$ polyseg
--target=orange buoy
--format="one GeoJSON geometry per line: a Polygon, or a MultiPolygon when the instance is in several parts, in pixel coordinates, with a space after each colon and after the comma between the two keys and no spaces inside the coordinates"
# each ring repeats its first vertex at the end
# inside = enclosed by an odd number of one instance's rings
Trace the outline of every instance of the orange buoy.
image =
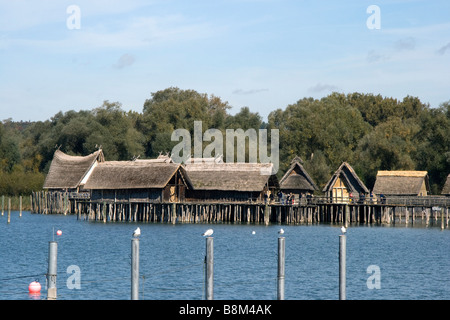
{"type": "Polygon", "coordinates": [[[34,281],[30,283],[28,289],[29,289],[29,293],[31,294],[35,294],[40,293],[41,289],[41,286],[39,282],[35,281],[34,281]]]}

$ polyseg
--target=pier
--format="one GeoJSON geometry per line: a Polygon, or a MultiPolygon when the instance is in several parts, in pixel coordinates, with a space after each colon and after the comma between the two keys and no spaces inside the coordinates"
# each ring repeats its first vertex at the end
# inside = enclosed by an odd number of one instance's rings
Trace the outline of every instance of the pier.
{"type": "Polygon", "coordinates": [[[434,196],[422,197],[396,197],[356,202],[350,200],[339,203],[332,203],[328,197],[315,197],[288,204],[277,202],[219,202],[194,201],[178,202],[148,202],[128,200],[98,201],[78,196],[74,198],[68,193],[59,193],[37,192],[32,194],[32,212],[42,214],[75,214],[81,220],[112,222],[122,222],[177,223],[243,223],[268,224],[272,223],[287,224],[340,223],[344,225],[353,223],[372,224],[410,224],[421,223],[426,225],[440,221],[442,226],[448,229],[450,201],[449,197],[434,196]]]}

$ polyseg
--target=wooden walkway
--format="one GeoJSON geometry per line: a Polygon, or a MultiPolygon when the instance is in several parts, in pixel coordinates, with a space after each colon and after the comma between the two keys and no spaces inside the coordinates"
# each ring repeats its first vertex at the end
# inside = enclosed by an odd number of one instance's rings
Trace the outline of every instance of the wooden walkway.
{"type": "Polygon", "coordinates": [[[302,199],[300,203],[291,204],[271,203],[267,204],[242,202],[238,203],[214,202],[154,203],[138,201],[91,201],[87,199],[71,199],[67,196],[55,195],[52,199],[41,194],[33,195],[32,212],[44,214],[56,213],[63,214],[76,214],[78,219],[107,222],[132,221],[160,223],[244,223],[267,224],[273,223],[288,224],[337,223],[341,224],[362,223],[366,224],[379,223],[393,224],[398,223],[410,224],[419,223],[427,224],[440,222],[441,226],[448,227],[449,218],[450,198],[440,197],[422,197],[388,198],[381,201],[366,201],[359,203],[331,203],[325,198],[302,199]]]}

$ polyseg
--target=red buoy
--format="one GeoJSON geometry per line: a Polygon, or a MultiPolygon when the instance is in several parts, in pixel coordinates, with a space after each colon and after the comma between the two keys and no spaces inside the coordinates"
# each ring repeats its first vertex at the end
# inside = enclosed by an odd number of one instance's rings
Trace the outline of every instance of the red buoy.
{"type": "Polygon", "coordinates": [[[31,294],[35,294],[40,293],[41,289],[41,286],[39,282],[35,281],[34,281],[30,283],[28,289],[29,289],[29,293],[31,294]]]}
{"type": "Polygon", "coordinates": [[[61,230],[57,230],[56,234],[59,236],[63,235],[62,234],[62,231],[61,230]]]}

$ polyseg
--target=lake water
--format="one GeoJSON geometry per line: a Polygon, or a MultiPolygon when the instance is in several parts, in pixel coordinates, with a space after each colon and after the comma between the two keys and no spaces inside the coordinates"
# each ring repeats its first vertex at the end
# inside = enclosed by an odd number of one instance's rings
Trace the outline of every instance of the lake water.
{"type": "MultiPolygon", "coordinates": [[[[7,224],[6,212],[0,219],[0,300],[46,299],[46,274],[48,265],[48,244],[54,238],[58,243],[58,261],[57,291],[59,300],[128,300],[131,296],[131,234],[138,225],[142,232],[140,243],[140,298],[154,300],[200,300],[204,298],[204,269],[205,239],[200,235],[208,228],[214,228],[214,299],[219,300],[275,300],[277,293],[277,244],[279,225],[229,224],[162,224],[126,222],[104,223],[77,220],[75,216],[52,215],[39,215],[23,212],[20,218],[18,212],[11,212],[11,223],[7,224]],[[78,266],[80,273],[80,289],[70,289],[66,283],[74,284],[70,266],[78,266]],[[41,295],[36,297],[28,295],[28,284],[37,279],[42,285],[41,295]],[[62,230],[62,236],[53,235],[58,229],[62,230]]],[[[431,299],[450,300],[450,231],[436,226],[350,226],[347,233],[347,299],[363,300],[374,299],[431,299]],[[373,278],[378,276],[380,288],[369,288],[373,278]],[[379,269],[379,273],[368,272],[369,265],[379,269]]],[[[339,264],[338,259],[340,226],[327,224],[313,225],[281,226],[285,229],[286,255],[285,300],[319,300],[338,299],[339,264]]]]}

